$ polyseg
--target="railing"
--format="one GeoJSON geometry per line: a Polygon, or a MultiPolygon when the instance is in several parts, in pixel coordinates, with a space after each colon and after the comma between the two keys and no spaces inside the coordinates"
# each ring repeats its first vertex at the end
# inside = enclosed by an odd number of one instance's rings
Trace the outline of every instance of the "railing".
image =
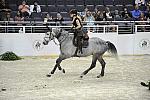
{"type": "MultiPolygon", "coordinates": [[[[150,21],[89,21],[95,24],[92,26],[85,25],[90,22],[83,22],[84,28],[91,31],[95,33],[104,33],[117,32],[119,34],[133,34],[137,32],[149,32],[150,28],[150,21]]],[[[25,33],[44,33],[48,30],[45,25],[46,24],[50,26],[48,27],[58,27],[62,28],[66,30],[69,30],[72,22],[68,21],[65,21],[61,23],[61,26],[59,26],[60,24],[60,22],[49,22],[45,23],[40,21],[26,21],[22,22],[12,21],[0,21],[0,33],[18,33],[19,31],[20,30],[24,32],[25,33]]]]}
{"type": "Polygon", "coordinates": [[[150,25],[135,25],[135,32],[138,33],[144,33],[142,32],[146,33],[150,33],[150,25]]]}
{"type": "MultiPolygon", "coordinates": [[[[45,32],[49,31],[47,27],[45,26],[0,26],[0,28],[1,32],[0,33],[45,33],[45,32]]],[[[94,25],[92,26],[84,26],[84,30],[85,29],[88,31],[90,31],[94,33],[104,33],[102,34],[109,33],[117,33],[118,35],[118,25],[94,25]]],[[[71,28],[71,26],[47,26],[50,28],[61,28],[66,30],[70,30],[71,28]]]]}

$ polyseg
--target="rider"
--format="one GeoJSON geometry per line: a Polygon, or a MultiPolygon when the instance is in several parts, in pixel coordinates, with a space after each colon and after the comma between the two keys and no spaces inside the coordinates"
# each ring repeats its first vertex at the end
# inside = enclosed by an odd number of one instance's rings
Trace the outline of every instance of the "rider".
{"type": "Polygon", "coordinates": [[[84,34],[82,30],[83,25],[82,25],[81,21],[82,21],[80,17],[80,16],[77,15],[77,10],[76,9],[72,9],[69,13],[71,18],[72,18],[72,28],[71,29],[73,30],[71,30],[74,34],[76,38],[77,36],[77,48],[74,55],[77,56],[77,54],[78,50],[81,54],[83,53],[82,50],[82,46],[83,36],[84,34]]]}

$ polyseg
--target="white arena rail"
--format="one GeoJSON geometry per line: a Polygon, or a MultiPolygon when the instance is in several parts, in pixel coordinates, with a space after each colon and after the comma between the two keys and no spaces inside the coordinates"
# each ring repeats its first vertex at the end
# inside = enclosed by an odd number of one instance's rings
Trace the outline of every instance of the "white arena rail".
{"type": "MultiPolygon", "coordinates": [[[[18,30],[14,33],[0,33],[0,54],[1,54],[7,51],[12,51],[21,56],[30,56],[49,55],[58,55],[59,53],[59,46],[55,45],[52,40],[47,46],[43,46],[42,43],[44,35],[44,30],[41,34],[40,32],[42,31],[37,32],[33,32],[39,29],[46,29],[46,27],[44,26],[0,26],[0,28],[10,29],[16,29],[18,30]],[[22,32],[19,31],[20,27],[22,30],[22,32]],[[26,32],[29,31],[28,33],[26,32]]],[[[140,25],[135,25],[135,32],[132,34],[119,34],[118,27],[120,26],[116,25],[94,25],[92,26],[83,26],[86,28],[93,28],[93,32],[88,32],[91,38],[92,37],[98,37],[104,39],[102,40],[110,41],[116,45],[119,55],[133,55],[146,54],[150,54],[150,30],[148,30],[145,32],[140,32],[138,27],[140,27],[140,25]]],[[[54,27],[69,28],[72,26],[48,26],[53,28],[54,27]]],[[[150,27],[150,25],[141,25],[143,26],[150,27]]]]}

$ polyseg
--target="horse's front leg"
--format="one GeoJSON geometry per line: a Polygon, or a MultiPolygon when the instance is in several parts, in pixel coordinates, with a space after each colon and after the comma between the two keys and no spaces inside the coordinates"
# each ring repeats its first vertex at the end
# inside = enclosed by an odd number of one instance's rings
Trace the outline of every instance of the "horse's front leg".
{"type": "Polygon", "coordinates": [[[96,66],[97,58],[98,60],[97,55],[93,55],[92,62],[90,68],[89,68],[82,73],[80,77],[81,78],[85,75],[96,66]]]}
{"type": "Polygon", "coordinates": [[[50,73],[46,75],[48,76],[46,77],[51,77],[52,74],[54,74],[57,68],[57,66],[60,71],[61,69],[64,74],[65,72],[65,70],[61,68],[60,63],[61,63],[63,59],[64,58],[60,57],[56,60],[56,63],[54,67],[50,73]]]}

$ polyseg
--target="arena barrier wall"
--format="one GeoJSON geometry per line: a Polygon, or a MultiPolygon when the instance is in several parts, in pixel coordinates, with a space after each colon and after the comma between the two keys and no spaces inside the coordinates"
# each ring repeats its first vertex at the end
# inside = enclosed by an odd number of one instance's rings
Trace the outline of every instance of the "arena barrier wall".
{"type": "MultiPolygon", "coordinates": [[[[0,36],[0,54],[1,54],[7,51],[12,51],[18,55],[21,56],[34,56],[53,55],[58,55],[60,51],[59,50],[59,45],[57,45],[52,41],[47,45],[45,46],[42,44],[44,35],[46,34],[42,33],[25,33],[25,28],[28,26],[20,26],[18,27],[23,27],[23,32],[21,33],[1,33],[0,36]]],[[[118,25],[104,25],[100,26],[89,26],[92,27],[99,27],[103,28],[103,32],[99,33],[95,33],[89,32],[89,36],[92,37],[98,37],[104,40],[109,41],[115,44],[116,47],[119,55],[137,55],[146,54],[150,54],[150,32],[138,32],[138,27],[140,27],[140,25],[135,25],[135,33],[133,34],[118,34],[118,25]],[[109,32],[106,30],[110,27],[116,27],[116,31],[114,32],[109,32]]],[[[56,39],[55,41],[58,43],[58,42],[56,39]]],[[[31,27],[33,26],[29,26],[27,27],[31,27]]],[[[33,27],[37,27],[39,26],[35,26],[33,27]]],[[[0,27],[2,27],[1,25],[0,27]]]]}

